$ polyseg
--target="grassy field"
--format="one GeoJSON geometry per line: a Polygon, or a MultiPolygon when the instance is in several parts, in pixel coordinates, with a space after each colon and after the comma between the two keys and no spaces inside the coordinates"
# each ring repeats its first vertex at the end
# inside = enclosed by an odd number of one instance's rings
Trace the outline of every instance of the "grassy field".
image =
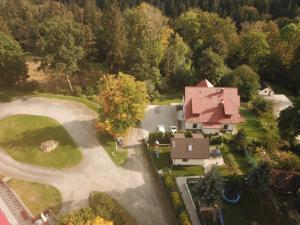
{"type": "Polygon", "coordinates": [[[16,193],[34,216],[36,216],[46,209],[51,209],[57,215],[61,207],[62,199],[60,192],[55,188],[50,186],[31,182],[13,179],[8,182],[8,184],[16,193]]]}
{"type": "Polygon", "coordinates": [[[101,144],[109,155],[115,164],[119,166],[123,165],[127,160],[128,158],[128,154],[127,150],[116,150],[116,142],[109,136],[105,134],[103,134],[99,132],[98,137],[101,144]]]}
{"type": "Polygon", "coordinates": [[[170,170],[172,175],[177,176],[199,176],[204,174],[204,168],[200,166],[172,166],[172,163],[170,157],[170,151],[169,147],[160,147],[159,150],[159,157],[158,159],[156,153],[152,150],[150,150],[155,164],[157,169],[161,170],[162,169],[168,169],[170,170]]]}
{"type": "Polygon", "coordinates": [[[39,93],[23,93],[5,92],[0,92],[0,102],[9,102],[14,100],[18,98],[33,97],[43,97],[53,99],[68,100],[77,102],[83,104],[92,110],[96,112],[98,112],[99,108],[98,104],[83,97],[79,97],[62,95],[57,94],[39,93]]]}
{"type": "Polygon", "coordinates": [[[240,111],[241,115],[243,116],[246,121],[238,125],[238,129],[244,129],[247,134],[247,137],[253,139],[258,137],[262,135],[265,131],[261,124],[261,123],[258,117],[254,115],[251,111],[245,108],[241,108],[240,111]]]}
{"type": "Polygon", "coordinates": [[[180,94],[172,96],[168,95],[162,95],[158,98],[154,100],[151,104],[156,105],[170,105],[172,103],[182,103],[183,99],[182,98],[182,94],[180,94]]]}
{"type": "Polygon", "coordinates": [[[73,140],[63,127],[56,121],[50,118],[42,116],[24,115],[17,115],[6,118],[0,121],[0,146],[13,158],[18,161],[41,166],[45,167],[62,168],[67,168],[75,166],[80,162],[82,157],[81,153],[77,148],[73,140]],[[40,144],[49,139],[58,141],[59,143],[58,147],[53,152],[45,153],[40,150],[40,144]]]}
{"type": "Polygon", "coordinates": [[[270,197],[271,193],[261,193],[256,190],[249,187],[245,183],[242,179],[234,178],[230,178],[231,179],[237,180],[232,183],[240,190],[241,199],[238,203],[233,205],[223,202],[223,212],[225,223],[227,225],[251,225],[255,224],[260,225],[292,225],[296,223],[290,219],[288,215],[278,211],[270,197]]]}

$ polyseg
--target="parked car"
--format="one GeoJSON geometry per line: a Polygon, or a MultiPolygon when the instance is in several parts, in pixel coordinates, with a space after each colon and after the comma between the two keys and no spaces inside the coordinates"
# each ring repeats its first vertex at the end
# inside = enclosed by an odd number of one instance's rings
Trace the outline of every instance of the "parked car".
{"type": "Polygon", "coordinates": [[[172,133],[176,133],[177,131],[177,127],[173,125],[171,127],[170,125],[170,130],[172,133]]]}
{"type": "Polygon", "coordinates": [[[163,125],[158,125],[157,130],[159,131],[157,132],[165,133],[165,126],[163,125]]]}

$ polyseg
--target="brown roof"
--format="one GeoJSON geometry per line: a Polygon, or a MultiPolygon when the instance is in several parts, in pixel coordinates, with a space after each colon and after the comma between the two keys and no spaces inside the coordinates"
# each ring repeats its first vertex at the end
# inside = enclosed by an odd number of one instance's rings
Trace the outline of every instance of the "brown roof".
{"type": "Polygon", "coordinates": [[[174,159],[208,159],[209,157],[209,140],[206,138],[171,138],[171,146],[170,144],[171,152],[171,158],[174,159]]]}
{"type": "Polygon", "coordinates": [[[196,86],[203,87],[215,87],[206,79],[203,80],[197,84],[196,85],[196,86]]]}
{"type": "Polygon", "coordinates": [[[240,101],[240,97],[238,94],[238,88],[209,87],[195,86],[193,87],[186,87],[185,90],[184,104],[185,120],[187,122],[195,123],[218,124],[234,124],[242,122],[242,118],[239,113],[240,101]]]}

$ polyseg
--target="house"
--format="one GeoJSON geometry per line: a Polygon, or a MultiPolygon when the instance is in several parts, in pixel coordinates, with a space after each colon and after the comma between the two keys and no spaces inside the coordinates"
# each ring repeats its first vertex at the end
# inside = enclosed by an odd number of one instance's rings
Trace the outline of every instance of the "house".
{"type": "Polygon", "coordinates": [[[207,138],[203,138],[201,134],[201,136],[195,136],[194,134],[193,138],[185,138],[183,134],[176,134],[174,138],[172,136],[170,145],[171,151],[171,158],[173,165],[204,165],[204,160],[210,158],[210,152],[209,141],[207,138]]]}
{"type": "Polygon", "coordinates": [[[267,83],[263,82],[261,82],[260,86],[261,86],[260,90],[258,92],[259,95],[264,96],[270,96],[274,95],[274,91],[273,90],[267,83]]]}
{"type": "Polygon", "coordinates": [[[213,134],[221,132],[221,130],[229,131],[233,131],[235,129],[235,125],[242,122],[242,118],[239,113],[240,101],[240,97],[238,94],[238,88],[220,87],[215,87],[207,80],[203,80],[195,86],[185,87],[185,91],[183,107],[183,124],[185,129],[192,130],[201,130],[205,134],[213,134]]]}

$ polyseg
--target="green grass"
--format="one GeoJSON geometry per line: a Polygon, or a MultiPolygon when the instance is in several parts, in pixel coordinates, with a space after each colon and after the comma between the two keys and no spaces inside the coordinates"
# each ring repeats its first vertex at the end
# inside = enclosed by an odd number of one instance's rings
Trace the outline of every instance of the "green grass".
{"type": "Polygon", "coordinates": [[[176,165],[178,166],[172,166],[172,164],[170,156],[170,151],[169,147],[160,147],[159,150],[159,158],[157,158],[157,156],[153,149],[150,150],[155,164],[157,169],[161,170],[162,169],[168,169],[170,170],[172,175],[177,176],[199,176],[204,174],[204,168],[201,166],[182,166],[176,165]]]}
{"type": "Polygon", "coordinates": [[[116,150],[116,143],[113,139],[113,138],[105,134],[99,132],[98,135],[99,140],[101,144],[109,155],[115,164],[119,166],[123,165],[128,159],[128,154],[127,150],[116,150]]]}
{"type": "Polygon", "coordinates": [[[225,144],[224,143],[221,147],[222,154],[224,161],[226,165],[221,167],[219,167],[220,173],[223,175],[235,174],[240,175],[247,173],[249,166],[246,161],[244,156],[241,154],[232,150],[231,150],[229,146],[225,144]]]}
{"type": "Polygon", "coordinates": [[[43,211],[47,209],[51,209],[55,214],[58,214],[61,207],[62,199],[60,192],[54,187],[46,185],[25,181],[21,180],[13,179],[8,182],[8,184],[16,193],[34,216],[38,215],[43,211]]]}
{"type": "Polygon", "coordinates": [[[162,95],[158,98],[153,101],[152,104],[157,105],[170,105],[172,103],[182,103],[183,99],[182,100],[182,95],[180,94],[181,95],[177,94],[179,95],[162,95]]]}
{"type": "Polygon", "coordinates": [[[242,107],[240,110],[241,115],[243,116],[246,121],[242,123],[237,126],[238,129],[244,129],[247,134],[247,137],[250,139],[255,139],[259,137],[264,134],[265,131],[258,117],[254,115],[251,111],[247,109],[242,107]]]}
{"type": "Polygon", "coordinates": [[[242,178],[229,177],[230,182],[237,186],[240,191],[241,199],[237,204],[229,204],[224,202],[222,206],[223,213],[225,222],[226,225],[251,225],[255,224],[260,225],[292,225],[296,223],[290,219],[288,215],[282,214],[276,208],[270,196],[272,193],[261,193],[256,190],[251,188],[245,184],[242,178]]]}
{"type": "Polygon", "coordinates": [[[0,146],[14,159],[21,162],[47,167],[57,168],[59,169],[72,167],[78,164],[82,158],[81,152],[77,148],[73,140],[64,128],[56,121],[50,118],[42,116],[24,115],[16,115],[0,120],[0,146]],[[52,139],[58,141],[59,143],[58,147],[53,152],[45,153],[40,150],[40,144],[45,141],[52,139]]]}

